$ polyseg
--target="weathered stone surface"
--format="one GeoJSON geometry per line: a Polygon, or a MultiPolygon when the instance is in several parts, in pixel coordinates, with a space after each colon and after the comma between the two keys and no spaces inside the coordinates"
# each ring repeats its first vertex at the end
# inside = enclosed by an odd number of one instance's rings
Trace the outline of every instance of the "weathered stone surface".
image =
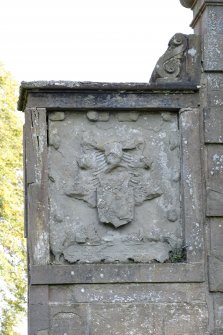
{"type": "Polygon", "coordinates": [[[109,113],[107,112],[102,112],[92,111],[88,111],[87,114],[87,118],[91,121],[108,121],[109,119],[109,113]]]}
{"type": "Polygon", "coordinates": [[[118,120],[121,122],[129,121],[130,122],[132,121],[133,122],[138,120],[139,114],[138,112],[119,112],[118,115],[118,120]]]}
{"type": "Polygon", "coordinates": [[[205,109],[204,113],[205,127],[205,139],[206,143],[223,143],[223,108],[219,107],[213,107],[209,109],[205,109]]]}
{"type": "Polygon", "coordinates": [[[221,218],[212,218],[209,220],[210,238],[210,249],[211,255],[213,255],[217,257],[223,257],[223,219],[221,218]]]}
{"type": "Polygon", "coordinates": [[[223,145],[217,144],[212,144],[207,146],[207,160],[208,164],[207,171],[207,216],[223,216],[223,196],[222,198],[223,190],[223,145]]]}
{"type": "Polygon", "coordinates": [[[209,220],[210,240],[210,246],[209,269],[210,290],[214,292],[223,292],[223,237],[223,219],[221,218],[212,218],[209,220]]]}
{"type": "Polygon", "coordinates": [[[39,304],[40,305],[34,304],[36,305],[29,305],[29,321],[30,319],[29,325],[30,323],[29,330],[29,335],[37,335],[35,334],[39,331],[45,330],[44,331],[49,329],[49,321],[48,306],[39,304]]]}
{"type": "Polygon", "coordinates": [[[164,54],[158,61],[152,74],[150,81],[152,83],[162,83],[187,82],[195,82],[199,83],[200,73],[199,69],[200,63],[200,41],[199,36],[193,35],[186,35],[178,33],[173,36],[169,42],[167,51],[164,54]]]}
{"type": "Polygon", "coordinates": [[[194,305],[182,304],[159,305],[151,304],[125,304],[121,305],[115,304],[105,304],[100,305],[96,304],[91,312],[91,335],[101,335],[106,334],[111,335],[115,334],[120,335],[126,335],[130,334],[137,335],[151,334],[156,335],[164,334],[169,335],[189,335],[193,334],[200,335],[204,335],[207,328],[207,317],[206,306],[201,304],[194,305]]]}
{"type": "Polygon", "coordinates": [[[63,121],[65,117],[65,116],[64,112],[51,112],[53,113],[49,113],[48,116],[51,121],[63,121]]]}
{"type": "Polygon", "coordinates": [[[50,329],[50,335],[60,335],[64,334],[69,335],[89,334],[89,325],[88,320],[89,318],[87,310],[87,306],[83,305],[73,304],[72,306],[62,305],[50,305],[50,318],[51,322],[50,329]]]}
{"type": "Polygon", "coordinates": [[[166,307],[167,311],[166,311],[164,327],[166,335],[179,335],[183,334],[187,335],[194,334],[208,334],[207,327],[208,327],[208,323],[206,306],[201,304],[193,305],[189,305],[181,304],[183,305],[168,306],[166,307]]]}
{"type": "Polygon", "coordinates": [[[28,334],[31,335],[48,335],[49,325],[50,324],[49,317],[49,307],[48,302],[49,304],[48,295],[48,286],[34,286],[29,289],[29,311],[28,320],[29,318],[28,327],[28,334]]]}
{"type": "Polygon", "coordinates": [[[49,334],[48,330],[40,330],[42,331],[37,331],[36,335],[49,335],[49,334]]]}
{"type": "Polygon", "coordinates": [[[73,305],[51,304],[50,308],[51,318],[50,335],[59,335],[64,334],[69,335],[78,334],[85,334],[100,335],[108,334],[127,335],[131,334],[136,335],[143,335],[147,334],[160,335],[164,333],[170,335],[191,335],[195,329],[197,335],[204,335],[207,325],[207,319],[206,304],[192,304],[178,303],[174,304],[133,304],[127,303],[123,304],[119,303],[106,304],[100,303],[93,306],[89,304],[71,304],[73,305]]]}
{"type": "Polygon", "coordinates": [[[203,215],[202,213],[203,209],[202,196],[203,194],[201,168],[201,152],[200,145],[201,141],[200,136],[200,113],[199,109],[186,108],[181,110],[179,122],[181,137],[182,166],[181,175],[183,188],[182,193],[184,201],[185,238],[187,249],[187,261],[196,261],[199,259],[203,259],[204,246],[203,245],[203,215]]]}
{"type": "Polygon", "coordinates": [[[107,262],[148,262],[154,260],[162,262],[168,259],[170,251],[182,246],[182,226],[180,218],[180,206],[179,181],[172,182],[172,173],[173,167],[176,175],[180,173],[178,124],[176,114],[169,114],[169,122],[165,122],[160,113],[152,113],[142,112],[132,125],[119,119],[119,113],[112,115],[108,123],[100,122],[100,118],[93,123],[87,120],[85,113],[74,113],[66,112],[66,119],[62,122],[49,122],[49,134],[50,144],[55,135],[61,140],[59,149],[54,146],[49,148],[50,212],[50,238],[51,250],[55,257],[55,262],[63,262],[63,258],[70,263],[81,262],[95,263],[100,261],[107,262]]]}
{"type": "Polygon", "coordinates": [[[208,6],[206,10],[208,12],[207,17],[207,24],[209,28],[206,31],[204,35],[204,69],[208,71],[213,71],[221,69],[223,64],[222,47],[223,49],[223,19],[222,21],[223,13],[223,6],[212,6],[208,6]]]}
{"type": "Polygon", "coordinates": [[[108,326],[112,321],[116,310],[124,319],[118,321],[114,331],[129,335],[130,328],[136,334],[153,333],[161,335],[165,330],[167,334],[177,333],[180,328],[189,333],[196,326],[191,318],[194,314],[199,320],[199,316],[193,309],[203,308],[203,325],[206,325],[206,307],[204,286],[199,283],[204,281],[204,267],[200,257],[202,248],[201,229],[196,211],[199,211],[199,184],[198,164],[192,165],[189,157],[195,156],[199,163],[200,155],[195,145],[199,142],[197,117],[199,113],[192,109],[182,111],[178,119],[177,113],[169,110],[155,111],[125,111],[117,109],[115,113],[109,112],[109,119],[99,117],[103,112],[99,111],[89,118],[88,111],[60,111],[64,117],[48,118],[48,170],[50,206],[50,244],[55,257],[50,259],[65,265],[30,266],[30,282],[32,287],[36,284],[80,284],[76,286],[50,288],[50,315],[48,303],[36,305],[35,300],[41,302],[43,286],[39,287],[39,298],[30,294],[30,300],[35,303],[30,309],[30,319],[36,311],[38,321],[30,331],[34,334],[38,331],[52,334],[73,334],[73,328],[79,334],[86,333],[99,334],[103,331],[98,325],[99,310],[108,314],[108,326]],[[168,259],[171,250],[171,261],[182,262],[182,246],[184,238],[183,234],[185,221],[187,225],[185,236],[190,244],[189,259],[197,263],[159,264],[145,264],[155,259],[162,262],[168,259]],[[185,195],[193,189],[192,203],[187,196],[187,203],[180,201],[180,177],[188,184],[185,195]],[[166,306],[170,306],[177,314],[181,323],[179,329],[173,329],[173,323],[168,315],[166,306]],[[97,263],[98,259],[108,263],[117,261],[130,264],[76,264],[72,266],[66,261],[77,262],[80,254],[84,261],[97,263]],[[104,249],[96,250],[100,248],[98,231],[106,233],[104,241],[108,248],[106,258],[104,249]],[[186,326],[181,315],[185,314],[187,307],[192,326],[186,326]],[[191,187],[185,171],[189,172],[193,178],[198,177],[191,187]],[[186,169],[181,171],[180,166],[183,154],[186,169]],[[122,237],[132,233],[132,239],[126,242],[122,237]],[[157,233],[153,236],[147,237],[147,230],[157,233]],[[93,227],[89,227],[89,218],[94,219],[93,227]],[[86,218],[87,226],[83,225],[80,218],[86,218]],[[188,216],[183,216],[181,211],[182,205],[188,216]],[[146,283],[169,283],[150,286],[146,283]],[[38,317],[44,313],[43,324],[38,317]],[[131,321],[134,312],[136,316],[135,322],[131,321]],[[134,282],[139,284],[123,285],[134,282]],[[151,219],[152,226],[147,227],[151,219]],[[143,264],[131,264],[140,261],[143,264]],[[193,282],[192,286],[184,282],[193,282]],[[108,292],[108,283],[112,284],[108,292]],[[141,217],[142,212],[148,213],[141,217]],[[181,287],[177,282],[183,283],[181,287]]]}
{"type": "Polygon", "coordinates": [[[222,335],[223,331],[223,298],[222,294],[215,294],[213,295],[214,307],[214,313],[215,317],[214,320],[215,332],[212,334],[215,335],[222,335]]]}
{"type": "Polygon", "coordinates": [[[84,82],[62,81],[38,81],[36,82],[22,82],[20,89],[20,95],[18,103],[18,109],[23,110],[27,107],[41,107],[57,109],[58,108],[87,108],[93,110],[100,108],[126,108],[128,107],[134,109],[138,107],[143,107],[148,108],[153,107],[155,108],[159,105],[165,109],[169,106],[182,108],[189,105],[195,107],[199,97],[193,93],[198,91],[197,83],[186,82],[178,83],[151,84],[145,83],[104,83],[84,82]],[[139,93],[141,99],[137,99],[139,93]],[[126,100],[126,95],[129,97],[126,100]],[[182,93],[187,93],[186,95],[182,93]]]}
{"type": "Polygon", "coordinates": [[[207,78],[207,82],[208,102],[208,108],[221,108],[223,105],[223,99],[222,95],[223,83],[222,77],[220,74],[216,73],[211,73],[213,74],[208,73],[207,78]]]}
{"type": "MultiPolygon", "coordinates": [[[[210,240],[210,248],[209,269],[210,291],[215,292],[223,292],[223,246],[222,248],[223,242],[223,218],[212,218],[209,220],[210,240]]],[[[223,313],[221,310],[222,307],[215,307],[215,311],[216,319],[220,320],[215,322],[217,328],[223,329],[223,313]]],[[[223,299],[220,294],[217,299],[214,298],[215,305],[216,304],[215,300],[221,300],[223,305],[223,299]]]]}
{"type": "Polygon", "coordinates": [[[210,291],[215,292],[223,292],[223,257],[218,256],[210,256],[209,259],[209,277],[210,291]]]}
{"type": "MultiPolygon", "coordinates": [[[[95,283],[154,283],[158,282],[163,283],[170,282],[202,282],[205,280],[204,273],[204,265],[201,261],[200,263],[168,263],[161,264],[157,263],[151,264],[86,264],[64,265],[32,266],[30,270],[31,283],[34,285],[47,284],[61,284],[84,283],[90,284],[95,283]]],[[[176,255],[175,262],[179,262],[182,256],[180,253],[180,257],[176,255]]]]}
{"type": "MultiPolygon", "coordinates": [[[[210,15],[211,11],[214,9],[218,11],[222,5],[223,1],[221,0],[197,0],[192,3],[193,14],[193,20],[191,24],[191,26],[196,31],[194,32],[204,36],[204,43],[208,33],[210,37],[211,35],[215,36],[216,32],[214,29],[216,28],[216,23],[215,25],[216,19],[211,16],[210,15]]],[[[207,55],[206,56],[208,60],[208,50],[211,52],[210,57],[211,59],[212,54],[212,50],[205,47],[205,42],[202,48],[202,53],[207,55]]],[[[190,0],[188,0],[189,3],[190,0]]],[[[207,43],[206,46],[208,45],[207,43]]]]}
{"type": "Polygon", "coordinates": [[[205,296],[206,292],[204,284],[197,283],[187,284],[182,283],[180,284],[173,283],[171,284],[125,284],[121,285],[117,284],[107,285],[108,284],[88,285],[72,285],[50,286],[49,297],[50,295],[50,303],[54,304],[58,303],[62,304],[85,303],[161,303],[201,303],[205,303],[205,296]]]}
{"type": "Polygon", "coordinates": [[[185,61],[185,52],[187,48],[188,43],[186,35],[180,34],[178,33],[173,36],[169,42],[167,51],[165,53],[158,61],[156,65],[153,73],[151,78],[151,82],[155,82],[158,80],[164,81],[171,82],[182,79],[183,64],[185,61]]]}
{"type": "Polygon", "coordinates": [[[25,117],[26,121],[25,128],[25,146],[26,150],[25,155],[26,162],[25,175],[25,182],[27,202],[26,208],[28,221],[28,229],[30,257],[29,259],[32,264],[47,264],[49,261],[49,246],[48,223],[48,185],[47,181],[48,179],[47,156],[47,122],[46,109],[42,108],[27,108],[25,112],[25,117]]]}
{"type": "Polygon", "coordinates": [[[213,181],[213,183],[216,179],[217,178],[223,178],[223,145],[213,144],[214,145],[208,145],[207,148],[208,169],[207,173],[208,175],[208,179],[212,179],[213,181]]]}
{"type": "Polygon", "coordinates": [[[187,8],[191,8],[193,4],[195,1],[196,0],[180,0],[180,2],[183,6],[187,8]]]}
{"type": "Polygon", "coordinates": [[[158,62],[150,84],[140,83],[121,83],[34,82],[22,84],[19,109],[26,109],[25,143],[25,154],[26,216],[28,224],[29,273],[29,335],[153,335],[223,335],[223,164],[223,113],[223,81],[222,77],[223,59],[223,0],[180,0],[182,5],[194,11],[193,25],[196,35],[177,34],[171,40],[168,49],[158,62]]]}
{"type": "Polygon", "coordinates": [[[223,187],[221,183],[218,183],[220,182],[216,180],[216,181],[207,182],[207,192],[206,190],[207,198],[207,208],[206,212],[207,216],[219,216],[219,217],[223,216],[223,208],[222,210],[223,202],[222,197],[223,191],[223,187]]]}

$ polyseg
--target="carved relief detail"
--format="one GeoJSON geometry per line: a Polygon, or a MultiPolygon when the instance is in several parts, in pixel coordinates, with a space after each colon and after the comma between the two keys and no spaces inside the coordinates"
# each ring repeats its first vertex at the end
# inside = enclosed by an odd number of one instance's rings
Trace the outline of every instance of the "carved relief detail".
{"type": "Polygon", "coordinates": [[[185,52],[188,46],[188,40],[187,36],[180,33],[178,33],[173,36],[169,42],[167,51],[161,56],[156,65],[151,78],[150,82],[163,81],[175,81],[181,79],[181,73],[183,69],[183,60],[185,56],[185,52]]]}
{"type": "Polygon", "coordinates": [[[164,262],[169,259],[170,253],[181,248],[183,240],[182,224],[180,213],[179,183],[180,177],[179,146],[179,134],[176,114],[166,112],[154,113],[144,112],[140,113],[133,111],[119,111],[115,113],[91,110],[84,113],[65,113],[65,119],[61,122],[49,120],[49,192],[50,196],[49,207],[50,235],[51,261],[60,264],[87,263],[108,263],[151,262],[155,261],[164,262]]]}
{"type": "Polygon", "coordinates": [[[100,222],[111,224],[116,228],[131,222],[134,218],[134,207],[141,204],[145,201],[159,197],[162,193],[159,187],[155,186],[149,176],[149,171],[151,163],[148,157],[143,156],[143,151],[145,144],[142,138],[137,135],[133,138],[118,142],[114,140],[105,140],[101,138],[97,138],[97,135],[93,133],[89,134],[85,133],[83,139],[81,146],[81,154],[77,162],[79,169],[73,185],[73,188],[67,192],[68,196],[85,201],[90,207],[97,208],[100,222]]]}

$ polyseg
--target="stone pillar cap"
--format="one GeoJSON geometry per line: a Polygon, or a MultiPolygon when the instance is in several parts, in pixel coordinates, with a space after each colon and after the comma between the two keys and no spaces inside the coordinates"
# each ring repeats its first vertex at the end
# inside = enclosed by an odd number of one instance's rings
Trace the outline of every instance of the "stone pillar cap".
{"type": "Polygon", "coordinates": [[[183,6],[187,8],[192,8],[193,4],[194,4],[195,0],[180,0],[180,2],[182,5],[183,6]]]}

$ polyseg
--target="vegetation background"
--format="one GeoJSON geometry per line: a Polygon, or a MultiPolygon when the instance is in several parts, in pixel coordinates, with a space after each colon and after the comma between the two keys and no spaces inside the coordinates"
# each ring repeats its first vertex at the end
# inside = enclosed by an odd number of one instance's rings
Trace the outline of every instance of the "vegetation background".
{"type": "Polygon", "coordinates": [[[0,335],[17,335],[15,327],[23,317],[26,309],[25,295],[26,287],[26,244],[23,235],[23,183],[22,178],[23,174],[22,141],[23,115],[15,109],[18,97],[18,85],[9,72],[5,70],[2,64],[0,64],[0,335]]]}

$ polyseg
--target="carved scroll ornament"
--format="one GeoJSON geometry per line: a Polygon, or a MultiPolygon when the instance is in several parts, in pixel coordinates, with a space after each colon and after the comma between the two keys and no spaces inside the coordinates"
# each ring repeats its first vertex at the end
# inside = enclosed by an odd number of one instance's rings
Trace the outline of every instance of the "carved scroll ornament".
{"type": "Polygon", "coordinates": [[[162,81],[166,82],[170,82],[175,81],[181,79],[183,70],[183,62],[185,55],[185,51],[187,50],[188,42],[187,36],[180,33],[178,33],[173,36],[169,42],[167,51],[164,54],[158,61],[152,74],[150,82],[162,81]]]}

